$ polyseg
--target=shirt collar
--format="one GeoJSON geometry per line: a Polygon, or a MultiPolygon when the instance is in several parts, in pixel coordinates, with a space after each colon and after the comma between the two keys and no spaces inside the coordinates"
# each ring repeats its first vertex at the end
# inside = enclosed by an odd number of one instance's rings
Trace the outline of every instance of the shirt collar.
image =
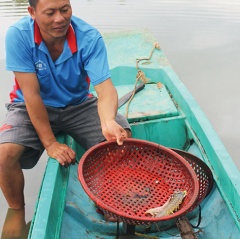
{"type": "MultiPolygon", "coordinates": [[[[67,32],[67,39],[69,47],[71,50],[72,54],[76,52],[77,50],[77,45],[75,33],[73,28],[70,24],[68,31],[67,32]]],[[[34,23],[34,38],[35,44],[36,42],[39,46],[41,44],[42,40],[42,38],[39,27],[36,22],[35,20],[34,23]]]]}

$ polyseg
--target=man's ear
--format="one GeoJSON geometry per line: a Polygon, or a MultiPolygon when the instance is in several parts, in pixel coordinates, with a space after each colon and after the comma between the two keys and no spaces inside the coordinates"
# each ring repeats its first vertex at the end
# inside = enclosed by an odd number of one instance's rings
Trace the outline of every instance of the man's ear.
{"type": "Polygon", "coordinates": [[[33,7],[29,6],[28,7],[28,11],[32,19],[35,20],[35,9],[33,7]]]}

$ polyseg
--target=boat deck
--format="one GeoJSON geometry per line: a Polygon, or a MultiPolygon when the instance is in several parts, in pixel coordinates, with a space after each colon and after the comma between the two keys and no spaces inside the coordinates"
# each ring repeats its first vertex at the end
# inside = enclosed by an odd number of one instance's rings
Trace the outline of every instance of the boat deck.
{"type": "MultiPolygon", "coordinates": [[[[97,208],[93,202],[84,191],[78,179],[77,168],[78,170],[78,163],[70,168],[68,186],[62,224],[61,237],[63,239],[67,238],[76,239],[80,238],[89,239],[97,238],[106,239],[117,239],[117,222],[107,222],[102,215],[97,212],[97,208]]],[[[231,237],[229,230],[225,229],[226,220],[230,223],[232,230],[232,235],[237,235],[238,231],[232,218],[215,185],[210,195],[202,202],[202,219],[199,228],[195,229],[199,239],[205,239],[216,238],[217,234],[219,239],[235,238],[237,237],[231,237]],[[224,214],[224,220],[221,218],[224,214]],[[210,228],[208,224],[212,225],[210,228]]],[[[157,238],[180,238],[179,232],[175,225],[175,221],[171,221],[152,224],[150,228],[148,225],[142,225],[136,226],[136,232],[157,238]]],[[[124,223],[120,223],[119,238],[145,238],[140,236],[127,235],[124,223]]],[[[199,208],[196,208],[193,212],[189,214],[190,220],[193,225],[196,225],[198,221],[198,216],[199,208]]],[[[190,149],[190,152],[200,156],[200,152],[197,152],[197,148],[194,144],[190,149]]]]}

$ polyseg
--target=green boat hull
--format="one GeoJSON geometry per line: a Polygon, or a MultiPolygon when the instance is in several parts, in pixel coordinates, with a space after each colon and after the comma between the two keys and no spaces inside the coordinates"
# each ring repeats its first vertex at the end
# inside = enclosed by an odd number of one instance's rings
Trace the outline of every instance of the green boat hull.
{"type": "MultiPolygon", "coordinates": [[[[143,90],[136,94],[129,107],[128,116],[134,138],[148,140],[168,147],[180,149],[190,152],[203,160],[212,171],[215,183],[211,192],[201,204],[201,222],[198,228],[194,229],[198,238],[211,239],[240,239],[240,175],[238,170],[201,109],[171,67],[162,50],[155,50],[151,58],[138,65],[152,84],[146,84],[143,90]],[[161,81],[161,87],[156,86],[161,81]]],[[[94,204],[85,193],[78,179],[77,172],[78,164],[74,165],[67,169],[59,165],[56,160],[49,158],[40,190],[28,239],[74,238],[95,238],[108,239],[116,238],[117,233],[123,238],[145,238],[142,236],[127,235],[125,223],[120,223],[118,233],[117,231],[117,223],[105,221],[102,215],[96,212],[96,208],[94,204]]],[[[156,40],[148,31],[124,31],[104,35],[108,53],[113,83],[118,90],[119,98],[134,88],[137,73],[136,64],[136,58],[148,57],[156,40]]],[[[179,238],[179,232],[175,225],[175,221],[171,220],[148,226],[136,226],[135,231],[151,238],[179,238]]],[[[58,141],[70,145],[77,153],[77,157],[80,161],[84,150],[69,136],[63,134],[58,136],[58,141]]],[[[199,218],[199,207],[187,215],[192,225],[197,225],[199,218]]],[[[119,113],[126,114],[126,104],[119,108],[119,113]]]]}

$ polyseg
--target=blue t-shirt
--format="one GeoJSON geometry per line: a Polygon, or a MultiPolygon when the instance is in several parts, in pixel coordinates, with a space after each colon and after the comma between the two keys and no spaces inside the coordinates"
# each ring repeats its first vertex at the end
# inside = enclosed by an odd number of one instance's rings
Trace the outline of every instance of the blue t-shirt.
{"type": "MultiPolygon", "coordinates": [[[[63,52],[54,63],[45,44],[42,39],[38,25],[29,16],[23,18],[8,29],[6,37],[6,69],[18,72],[36,72],[40,85],[40,90],[41,96],[45,105],[56,107],[64,107],[70,105],[76,105],[86,100],[89,94],[89,86],[90,82],[94,85],[99,84],[109,78],[110,74],[105,45],[101,35],[96,29],[77,17],[72,16],[71,23],[67,33],[67,39],[65,40],[63,52]]],[[[24,102],[24,98],[21,90],[16,80],[15,85],[13,90],[10,94],[11,102],[24,102]]]]}

